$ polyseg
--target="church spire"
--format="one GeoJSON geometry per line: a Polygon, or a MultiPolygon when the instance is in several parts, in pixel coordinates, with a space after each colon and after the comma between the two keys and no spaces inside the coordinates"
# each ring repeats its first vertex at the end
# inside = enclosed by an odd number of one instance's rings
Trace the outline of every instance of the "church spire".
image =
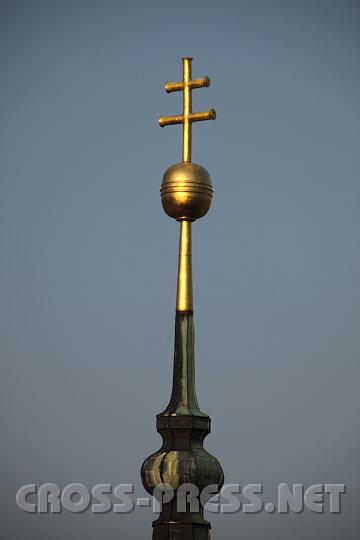
{"type": "Polygon", "coordinates": [[[191,79],[191,58],[183,58],[183,81],[166,83],[165,88],[166,92],[183,91],[183,114],[159,118],[159,125],[183,124],[183,137],[182,162],[169,167],[164,174],[161,189],[161,198],[164,211],[171,217],[180,222],[180,236],[175,325],[175,336],[173,382],[172,392],[169,404],[163,412],[157,415],[157,429],[163,439],[163,444],[159,451],[147,458],[142,466],[141,472],[144,488],[153,495],[156,487],[164,483],[173,488],[174,494],[172,500],[163,505],[159,518],[153,522],[153,540],[209,540],[210,523],[204,519],[202,502],[195,511],[188,502],[184,509],[179,507],[179,489],[181,485],[191,483],[200,491],[211,485],[216,485],[219,491],[223,483],[223,473],[218,460],[203,449],[203,440],[210,431],[210,417],[200,410],[196,399],[192,275],[192,249],[191,244],[192,222],[204,216],[209,210],[213,192],[209,173],[201,166],[191,162],[192,130],[192,122],[215,119],[216,115],[214,109],[204,112],[192,113],[192,89],[210,86],[210,78],[191,79]]]}

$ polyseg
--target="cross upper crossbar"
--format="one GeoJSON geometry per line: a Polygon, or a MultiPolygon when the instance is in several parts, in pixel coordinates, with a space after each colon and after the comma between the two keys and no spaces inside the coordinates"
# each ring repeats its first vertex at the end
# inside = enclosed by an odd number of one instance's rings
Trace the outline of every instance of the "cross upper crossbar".
{"type": "Polygon", "coordinates": [[[169,82],[165,84],[165,91],[168,93],[179,91],[183,91],[183,114],[170,116],[161,116],[158,121],[161,127],[174,124],[183,124],[183,162],[191,162],[191,146],[192,138],[191,128],[193,122],[209,120],[213,120],[217,117],[214,108],[204,112],[192,113],[192,98],[191,91],[197,88],[210,87],[210,80],[207,76],[199,79],[191,79],[191,64],[192,58],[187,57],[182,59],[183,63],[183,81],[175,82],[169,82]]]}

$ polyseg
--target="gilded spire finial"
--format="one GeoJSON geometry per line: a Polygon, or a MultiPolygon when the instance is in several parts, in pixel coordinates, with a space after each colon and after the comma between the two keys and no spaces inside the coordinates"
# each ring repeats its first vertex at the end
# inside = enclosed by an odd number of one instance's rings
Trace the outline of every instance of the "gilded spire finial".
{"type": "Polygon", "coordinates": [[[192,123],[198,121],[213,120],[217,117],[214,109],[202,112],[192,113],[192,90],[197,88],[210,87],[210,79],[206,76],[199,79],[191,79],[191,64],[192,58],[186,57],[182,59],[183,63],[183,81],[175,82],[167,82],[165,85],[165,91],[169,93],[177,91],[183,91],[183,115],[163,116],[159,117],[159,123],[161,127],[173,124],[183,124],[183,139],[182,162],[191,162],[192,130],[192,123]]]}
{"type": "Polygon", "coordinates": [[[164,504],[157,520],[153,522],[153,540],[210,540],[210,523],[204,519],[203,506],[209,498],[201,498],[198,508],[194,509],[186,498],[185,513],[180,504],[183,500],[182,487],[193,484],[203,496],[207,487],[214,493],[214,487],[220,490],[224,480],[223,472],[217,459],[203,448],[203,440],[210,431],[210,418],[199,407],[196,395],[195,382],[194,326],[193,315],[192,262],[191,240],[192,236],[192,222],[205,216],[210,207],[213,193],[210,176],[205,168],[191,161],[191,128],[193,122],[212,119],[217,117],[213,108],[206,112],[192,113],[191,91],[196,88],[207,87],[211,84],[208,77],[192,80],[191,75],[191,58],[183,58],[183,81],[166,83],[165,88],[166,92],[183,91],[183,115],[159,117],[160,126],[175,124],[183,124],[183,161],[170,166],[164,173],[161,189],[161,198],[164,211],[171,217],[180,222],[180,234],[175,326],[173,385],[169,404],[163,412],[157,415],[156,427],[163,439],[162,447],[145,460],[141,469],[143,485],[149,493],[155,495],[157,487],[167,484],[173,491],[173,498],[164,504]]]}

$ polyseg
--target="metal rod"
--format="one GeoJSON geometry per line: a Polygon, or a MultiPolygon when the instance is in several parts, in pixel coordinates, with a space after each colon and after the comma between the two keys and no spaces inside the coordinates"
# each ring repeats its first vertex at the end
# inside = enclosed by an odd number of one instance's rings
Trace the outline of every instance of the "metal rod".
{"type": "Polygon", "coordinates": [[[180,223],[179,259],[178,266],[177,295],[176,306],[176,311],[193,311],[193,298],[192,275],[192,258],[191,235],[191,222],[183,219],[180,223]]]}
{"type": "Polygon", "coordinates": [[[174,115],[172,116],[163,116],[159,117],[158,121],[160,126],[163,127],[167,125],[178,124],[182,124],[184,119],[183,115],[174,115]]]}
{"type": "Polygon", "coordinates": [[[199,112],[190,114],[189,117],[190,122],[201,121],[211,120],[215,120],[216,118],[216,113],[214,109],[210,109],[209,111],[199,112]]]}

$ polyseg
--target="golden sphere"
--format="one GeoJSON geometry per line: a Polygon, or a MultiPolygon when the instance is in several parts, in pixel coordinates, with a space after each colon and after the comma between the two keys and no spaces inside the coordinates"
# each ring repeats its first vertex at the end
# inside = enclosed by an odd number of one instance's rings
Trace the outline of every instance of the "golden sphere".
{"type": "Polygon", "coordinates": [[[199,165],[191,162],[183,162],[171,166],[165,172],[160,190],[162,203],[165,213],[179,221],[187,219],[193,221],[202,217],[207,213],[210,207],[213,191],[209,174],[206,169],[199,165]]]}

